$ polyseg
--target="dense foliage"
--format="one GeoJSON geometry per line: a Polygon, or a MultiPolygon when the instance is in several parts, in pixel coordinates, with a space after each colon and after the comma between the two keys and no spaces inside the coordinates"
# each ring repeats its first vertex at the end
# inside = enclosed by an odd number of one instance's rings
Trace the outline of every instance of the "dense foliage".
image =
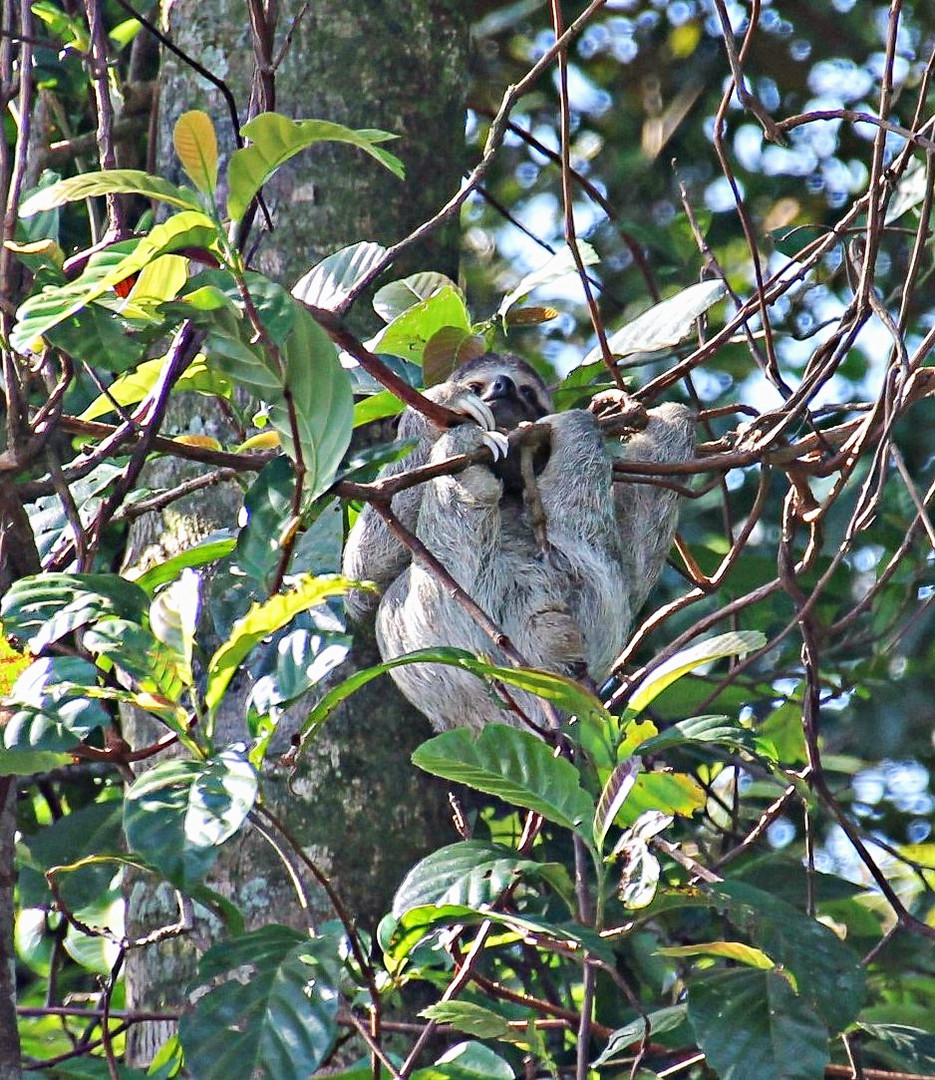
{"type": "Polygon", "coordinates": [[[248,257],[264,186],[282,165],[315,144],[338,143],[405,178],[388,133],[262,111],[241,128],[242,146],[225,160],[210,116],[192,109],[177,123],[173,147],[189,180],[175,185],[155,170],[115,167],[108,70],[78,57],[125,59],[140,26],[89,0],[87,18],[46,0],[3,24],[5,247],[1,250],[5,437],[0,462],[3,720],[0,774],[17,788],[16,939],[23,1060],[56,1076],[143,1075],[120,1062],[126,1027],[144,1018],[122,1008],[125,955],[189,934],[193,909],[213,916],[217,933],[151,1076],[304,1078],[337,1061],[343,1077],[661,1076],[782,1077],[935,1075],[935,801],[932,790],[932,499],[931,368],[932,39],[910,6],[852,5],[599,2],[562,13],[559,4],[482,5],[468,131],[477,164],[451,209],[462,211],[466,260],[460,284],[433,270],[393,281],[391,251],[365,238],[283,284],[259,273],[248,257]],[[387,500],[374,475],[401,447],[358,448],[353,429],[427,403],[417,394],[463,357],[497,345],[527,354],[552,380],[563,409],[626,377],[642,402],[678,396],[698,412],[699,459],[683,467],[618,470],[621,482],[676,484],[685,494],[680,540],[661,590],[600,696],[566,678],[440,648],[430,659],[470,669],[497,694],[513,685],[536,692],[573,718],[553,746],[518,725],[439,734],[417,749],[413,766],[478,793],[460,835],[408,869],[380,926],[361,926],[332,889],[334,919],[299,932],[278,912],[257,925],[212,884],[212,868],[244,831],[255,830],[284,854],[303,908],[303,880],[329,881],[263,796],[270,771],[289,772],[341,703],[384,668],[334,675],[349,646],[337,569],[344,527],[363,499],[387,500]],[[130,523],[216,483],[237,483],[244,509],[238,524],[134,573],[116,573],[130,523]],[[128,872],[175,889],[179,919],[142,939],[123,933],[123,884],[128,872]],[[30,148],[30,118],[51,109],[56,136],[90,126],[88,100],[96,106],[98,167],[46,146],[39,176],[30,148]],[[186,393],[202,395],[225,419],[231,438],[171,427],[166,417],[186,393]],[[147,487],[147,462],[178,456],[198,471],[179,489],[147,487]],[[362,343],[344,318],[372,282],[382,330],[362,343]],[[129,709],[148,715],[162,732],[150,745],[128,745],[120,722],[129,709]],[[220,738],[215,719],[231,703],[244,714],[240,740],[220,738]]]}

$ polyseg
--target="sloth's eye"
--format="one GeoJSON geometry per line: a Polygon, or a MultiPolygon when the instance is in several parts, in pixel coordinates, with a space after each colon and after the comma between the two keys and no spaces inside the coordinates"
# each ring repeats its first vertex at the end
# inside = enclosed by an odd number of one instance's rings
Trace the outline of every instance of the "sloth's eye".
{"type": "Polygon", "coordinates": [[[469,390],[474,393],[480,395],[483,389],[483,384],[476,381],[474,381],[467,384],[469,390]]]}
{"type": "Polygon", "coordinates": [[[521,393],[529,402],[536,402],[536,393],[533,387],[527,385],[521,386],[521,393]]]}

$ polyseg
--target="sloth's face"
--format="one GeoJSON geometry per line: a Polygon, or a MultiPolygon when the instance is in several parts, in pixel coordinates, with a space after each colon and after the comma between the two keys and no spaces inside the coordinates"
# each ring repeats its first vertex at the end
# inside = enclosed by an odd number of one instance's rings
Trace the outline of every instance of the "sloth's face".
{"type": "Polygon", "coordinates": [[[497,422],[498,429],[511,430],[524,421],[536,421],[551,412],[551,399],[547,389],[538,374],[525,362],[516,358],[488,354],[463,366],[453,377],[466,385],[489,406],[497,422]]]}

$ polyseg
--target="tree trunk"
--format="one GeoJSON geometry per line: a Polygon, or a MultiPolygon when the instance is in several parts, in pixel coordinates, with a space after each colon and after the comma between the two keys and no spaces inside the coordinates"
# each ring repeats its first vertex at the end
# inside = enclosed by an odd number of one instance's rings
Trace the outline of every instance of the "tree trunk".
{"type": "MultiPolygon", "coordinates": [[[[252,240],[260,243],[250,261],[288,287],[318,259],[358,239],[393,243],[431,215],[458,189],[462,170],[468,36],[463,4],[440,0],[284,0],[273,55],[277,55],[291,27],[292,41],[276,74],[277,110],[291,117],[327,119],[353,127],[381,128],[401,135],[391,149],[406,162],[405,183],[359,152],[340,143],[316,147],[279,174],[263,193],[276,229],[261,236],[259,216],[252,240]]],[[[427,722],[410,708],[385,678],[354,696],[310,748],[291,787],[284,769],[271,760],[264,790],[267,801],[329,878],[360,926],[372,929],[387,907],[400,878],[417,858],[453,837],[442,788],[411,766],[409,754],[429,733],[427,722]]],[[[255,65],[244,8],[227,0],[174,0],[164,12],[171,40],[227,83],[237,98],[243,121],[255,65]]],[[[301,925],[305,921],[289,879],[277,857],[255,835],[235,840],[209,883],[238,902],[250,926],[277,921],[301,925]]],[[[203,947],[217,928],[200,918],[193,934],[129,955],[126,975],[129,1008],[177,1007],[196,958],[191,942],[203,947]]],[[[211,489],[140,527],[131,539],[131,561],[151,561],[235,520],[239,491],[211,489]]],[[[233,131],[221,94],[175,57],[166,55],[161,76],[159,172],[172,177],[171,130],[180,113],[201,107],[213,115],[225,156],[234,146],[233,131]]],[[[177,919],[172,891],[137,876],[128,885],[128,930],[133,935],[177,919]]],[[[457,274],[457,223],[412,252],[407,265],[394,267],[393,277],[424,268],[457,274]]],[[[166,1023],[134,1026],[128,1045],[128,1063],[146,1064],[172,1027],[166,1023]]],[[[164,461],[148,482],[167,487],[185,477],[184,466],[164,461]]],[[[322,892],[311,892],[312,916],[318,921],[335,917],[322,892]]],[[[357,667],[377,662],[372,641],[354,650],[357,667]]],[[[232,738],[243,736],[241,712],[234,709],[224,721],[232,738]]],[[[130,720],[129,742],[139,746],[148,736],[130,720]]],[[[221,422],[217,416],[200,417],[196,428],[209,431],[221,422]]],[[[335,567],[301,567],[317,574],[335,567]]]]}

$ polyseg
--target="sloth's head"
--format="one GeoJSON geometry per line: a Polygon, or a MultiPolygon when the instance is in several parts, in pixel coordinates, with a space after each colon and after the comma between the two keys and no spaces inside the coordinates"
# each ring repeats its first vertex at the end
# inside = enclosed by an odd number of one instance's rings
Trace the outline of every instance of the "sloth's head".
{"type": "Polygon", "coordinates": [[[496,419],[498,428],[510,431],[524,421],[535,421],[552,412],[552,400],[546,385],[534,368],[520,357],[510,354],[488,353],[464,364],[453,373],[451,379],[468,387],[488,405],[496,419]]]}

